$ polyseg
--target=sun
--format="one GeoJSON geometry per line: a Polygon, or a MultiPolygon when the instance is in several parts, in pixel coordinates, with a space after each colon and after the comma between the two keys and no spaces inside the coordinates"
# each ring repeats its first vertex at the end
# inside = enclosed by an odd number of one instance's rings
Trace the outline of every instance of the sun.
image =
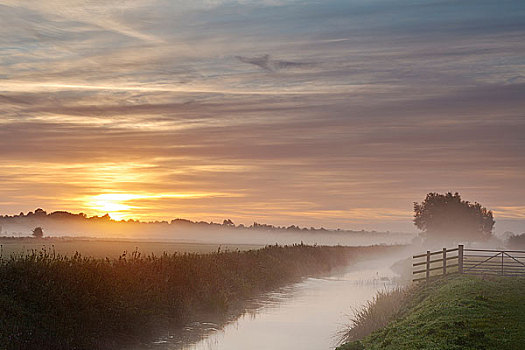
{"type": "Polygon", "coordinates": [[[125,218],[130,211],[137,208],[129,203],[129,201],[145,198],[145,196],[137,194],[121,193],[105,193],[90,197],[87,202],[87,206],[91,209],[101,213],[108,213],[112,219],[121,220],[125,218]]]}
{"type": "Polygon", "coordinates": [[[201,198],[224,197],[235,197],[242,196],[242,194],[238,194],[214,192],[169,193],[147,193],[149,192],[135,193],[112,192],[110,193],[104,193],[82,197],[81,200],[85,207],[97,215],[109,214],[113,220],[136,219],[141,217],[140,213],[149,210],[154,210],[154,207],[151,207],[151,200],[156,201],[168,199],[175,200],[188,200],[201,198]]]}

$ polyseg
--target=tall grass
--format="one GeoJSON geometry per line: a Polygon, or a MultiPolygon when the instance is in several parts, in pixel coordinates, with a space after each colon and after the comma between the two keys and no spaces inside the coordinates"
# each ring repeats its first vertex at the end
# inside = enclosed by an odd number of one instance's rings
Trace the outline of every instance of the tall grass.
{"type": "Polygon", "coordinates": [[[126,253],[117,259],[94,259],[76,254],[70,257],[57,255],[48,250],[34,251],[30,254],[13,256],[0,262],[0,348],[13,349],[106,349],[117,348],[126,343],[147,342],[161,332],[179,327],[203,314],[223,314],[233,305],[261,293],[297,280],[304,276],[327,273],[334,268],[346,265],[357,255],[388,249],[384,247],[356,248],[295,245],[291,246],[269,246],[264,249],[240,252],[219,252],[208,254],[169,254],[142,256],[139,252],[126,253]]]}
{"type": "MultiPolygon", "coordinates": [[[[338,334],[340,344],[344,343],[355,342],[366,337],[375,331],[384,327],[398,315],[410,292],[408,288],[398,287],[393,289],[378,291],[372,300],[368,301],[365,305],[358,309],[356,309],[351,317],[349,326],[338,334]]],[[[354,348],[359,349],[358,342],[354,348]]]]}

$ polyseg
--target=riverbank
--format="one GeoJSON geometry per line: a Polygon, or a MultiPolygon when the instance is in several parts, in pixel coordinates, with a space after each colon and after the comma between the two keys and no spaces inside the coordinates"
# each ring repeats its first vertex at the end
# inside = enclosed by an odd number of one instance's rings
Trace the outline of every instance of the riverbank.
{"type": "MultiPolygon", "coordinates": [[[[338,269],[327,275],[320,277],[310,277],[254,298],[252,305],[245,306],[243,314],[231,319],[225,326],[202,333],[199,340],[193,341],[187,337],[175,335],[171,338],[164,338],[166,344],[155,348],[159,350],[222,350],[255,349],[287,350],[292,349],[310,350],[333,349],[335,345],[334,331],[345,323],[349,311],[371,299],[378,291],[395,288],[395,274],[389,269],[383,253],[380,257],[368,257],[351,264],[342,270],[338,269]]],[[[191,324],[185,332],[186,336],[194,334],[194,328],[191,324]]]]}
{"type": "Polygon", "coordinates": [[[474,276],[455,275],[433,281],[428,284],[423,283],[410,287],[402,295],[394,293],[391,298],[399,304],[387,325],[358,341],[353,341],[341,346],[336,350],[405,350],[426,349],[457,350],[461,349],[482,350],[496,349],[501,350],[522,350],[525,343],[525,279],[521,278],[498,277],[482,278],[474,276]]]}
{"type": "Polygon", "coordinates": [[[237,305],[260,293],[272,290],[309,276],[328,274],[334,269],[341,268],[362,257],[384,253],[395,248],[383,246],[365,247],[326,247],[297,245],[293,246],[271,246],[258,250],[196,254],[167,254],[143,257],[138,253],[123,255],[117,259],[97,259],[75,255],[70,257],[60,256],[49,250],[44,250],[0,260],[0,349],[118,349],[127,344],[147,342],[164,332],[176,329],[204,314],[225,314],[232,305],[237,305]]]}

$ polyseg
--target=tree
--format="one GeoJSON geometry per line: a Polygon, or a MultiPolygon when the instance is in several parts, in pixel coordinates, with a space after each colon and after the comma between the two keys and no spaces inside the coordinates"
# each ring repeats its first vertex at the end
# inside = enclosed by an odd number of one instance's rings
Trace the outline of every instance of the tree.
{"type": "Polygon", "coordinates": [[[520,250],[525,249],[525,233],[521,233],[523,234],[514,235],[510,235],[508,239],[507,240],[507,246],[512,249],[518,249],[520,250]]]}
{"type": "Polygon", "coordinates": [[[432,193],[428,193],[424,201],[420,203],[414,202],[414,225],[423,231],[428,241],[477,241],[486,239],[491,236],[493,227],[495,223],[492,212],[476,202],[472,203],[471,202],[462,200],[459,193],[452,194],[451,192],[444,194],[432,193]]]}
{"type": "Polygon", "coordinates": [[[225,219],[224,221],[223,219],[223,223],[222,225],[224,226],[233,227],[235,226],[234,222],[230,219],[225,219]]]}
{"type": "Polygon", "coordinates": [[[32,231],[32,235],[36,238],[42,238],[44,234],[43,231],[42,227],[37,227],[33,230],[32,231]]]}

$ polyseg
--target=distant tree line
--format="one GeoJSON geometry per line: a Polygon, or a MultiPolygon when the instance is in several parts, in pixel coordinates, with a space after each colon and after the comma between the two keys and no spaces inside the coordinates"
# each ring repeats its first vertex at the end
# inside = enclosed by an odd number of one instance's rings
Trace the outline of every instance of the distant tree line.
{"type": "Polygon", "coordinates": [[[243,230],[272,231],[304,232],[321,233],[325,232],[354,233],[369,233],[374,234],[382,232],[359,230],[361,231],[336,229],[327,229],[323,227],[317,228],[312,227],[308,228],[295,225],[283,226],[279,226],[255,222],[249,226],[242,224],[237,225],[230,219],[226,219],[221,223],[201,221],[192,221],[187,219],[177,218],[170,221],[150,221],[146,222],[132,219],[126,220],[114,220],[107,214],[100,216],[88,216],[83,213],[76,214],[65,211],[57,211],[49,213],[39,207],[33,212],[21,213],[17,215],[0,215],[0,225],[5,224],[33,224],[33,227],[47,221],[77,223],[109,223],[123,225],[131,224],[142,225],[163,225],[177,227],[206,228],[221,228],[243,230]]]}

